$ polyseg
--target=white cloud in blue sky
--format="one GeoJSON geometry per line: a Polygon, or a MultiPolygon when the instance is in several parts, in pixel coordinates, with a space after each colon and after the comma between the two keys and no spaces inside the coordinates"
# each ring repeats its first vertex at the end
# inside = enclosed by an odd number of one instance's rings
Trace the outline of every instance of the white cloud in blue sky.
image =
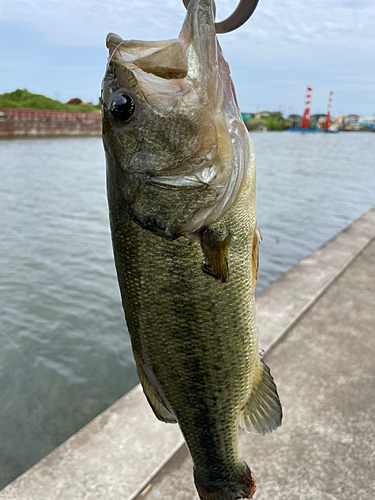
{"type": "MultiPolygon", "coordinates": [[[[375,0],[282,0],[260,0],[256,12],[246,25],[233,33],[219,36],[225,55],[230,65],[242,110],[281,109],[284,113],[301,112],[306,84],[314,87],[312,111],[325,111],[329,91],[334,90],[333,113],[354,112],[373,114],[375,110],[375,0]]],[[[88,100],[96,100],[99,93],[100,81],[105,67],[106,53],[104,42],[107,32],[114,31],[126,39],[168,39],[178,35],[185,13],[181,0],[134,1],[124,0],[0,0],[0,92],[22,87],[65,100],[76,95],[88,100]]],[[[218,20],[231,14],[237,0],[217,0],[218,20]]]]}

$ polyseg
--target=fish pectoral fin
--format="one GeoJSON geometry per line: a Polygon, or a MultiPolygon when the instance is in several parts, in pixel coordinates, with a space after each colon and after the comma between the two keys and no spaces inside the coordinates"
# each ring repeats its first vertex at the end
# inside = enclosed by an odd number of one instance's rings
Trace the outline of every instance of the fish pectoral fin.
{"type": "Polygon", "coordinates": [[[240,426],[247,432],[251,432],[257,434],[263,434],[270,433],[281,425],[282,417],[282,409],[275,383],[268,367],[261,357],[259,367],[259,371],[254,380],[252,391],[240,417],[240,426]]]}
{"type": "Polygon", "coordinates": [[[260,230],[258,226],[256,226],[255,229],[253,238],[252,255],[252,290],[253,294],[254,294],[257,283],[258,278],[259,262],[259,244],[262,240],[260,230]]]}
{"type": "Polygon", "coordinates": [[[139,360],[135,359],[136,361],[136,365],[139,378],[145,395],[151,408],[158,419],[166,423],[178,423],[172,412],[167,409],[158,396],[154,392],[141,364],[139,360]]]}
{"type": "Polygon", "coordinates": [[[212,225],[203,229],[200,234],[201,247],[204,254],[205,259],[202,266],[204,272],[214,277],[218,281],[224,283],[229,280],[229,273],[227,255],[231,237],[227,230],[216,225],[212,225]]]}

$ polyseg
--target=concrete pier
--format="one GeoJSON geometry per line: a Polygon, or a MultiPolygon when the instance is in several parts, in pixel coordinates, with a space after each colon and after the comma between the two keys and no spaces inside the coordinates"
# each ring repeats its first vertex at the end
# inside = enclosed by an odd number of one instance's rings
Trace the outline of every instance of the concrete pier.
{"type": "MultiPolygon", "coordinates": [[[[375,499],[375,332],[375,209],[372,209],[330,241],[306,258],[258,295],[257,299],[262,347],[267,350],[266,359],[276,380],[284,411],[284,425],[272,434],[263,437],[240,433],[241,453],[258,478],[257,500],[347,500],[351,499],[370,500],[375,499]]],[[[0,499],[29,500],[134,499],[161,500],[198,500],[192,480],[192,463],[177,426],[160,423],[151,412],[138,386],[0,492],[0,499]]]]}

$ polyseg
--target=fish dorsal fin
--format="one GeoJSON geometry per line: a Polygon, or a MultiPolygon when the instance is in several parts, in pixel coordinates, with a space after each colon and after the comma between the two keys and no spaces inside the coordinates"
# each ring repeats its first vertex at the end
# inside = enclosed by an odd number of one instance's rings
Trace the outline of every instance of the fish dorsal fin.
{"type": "Polygon", "coordinates": [[[270,433],[281,425],[282,417],[282,409],[275,383],[268,367],[263,360],[261,355],[257,372],[254,378],[252,389],[248,400],[244,408],[240,417],[240,425],[245,431],[257,434],[263,434],[270,433]]]}
{"type": "Polygon", "coordinates": [[[255,229],[253,238],[252,255],[252,291],[254,294],[257,283],[258,278],[259,262],[259,244],[262,240],[261,234],[258,226],[256,226],[255,229]]]}

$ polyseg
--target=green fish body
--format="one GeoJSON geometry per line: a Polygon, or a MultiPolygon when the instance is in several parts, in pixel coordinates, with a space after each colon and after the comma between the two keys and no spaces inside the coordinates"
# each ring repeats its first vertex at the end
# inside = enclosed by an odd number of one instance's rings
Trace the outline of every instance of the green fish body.
{"type": "Polygon", "coordinates": [[[112,33],[107,39],[110,56],[102,90],[103,139],[107,160],[107,185],[111,230],[118,281],[138,372],[145,394],[156,416],[162,421],[179,424],[194,462],[195,483],[201,500],[232,500],[251,497],[255,490],[255,480],[248,466],[240,457],[238,449],[238,425],[249,431],[264,434],[277,428],[281,424],[282,412],[274,382],[259,352],[254,297],[260,236],[256,221],[255,157],[253,148],[240,116],[229,71],[216,38],[211,0],[191,0],[179,39],[162,42],[124,41],[112,33]]]}

